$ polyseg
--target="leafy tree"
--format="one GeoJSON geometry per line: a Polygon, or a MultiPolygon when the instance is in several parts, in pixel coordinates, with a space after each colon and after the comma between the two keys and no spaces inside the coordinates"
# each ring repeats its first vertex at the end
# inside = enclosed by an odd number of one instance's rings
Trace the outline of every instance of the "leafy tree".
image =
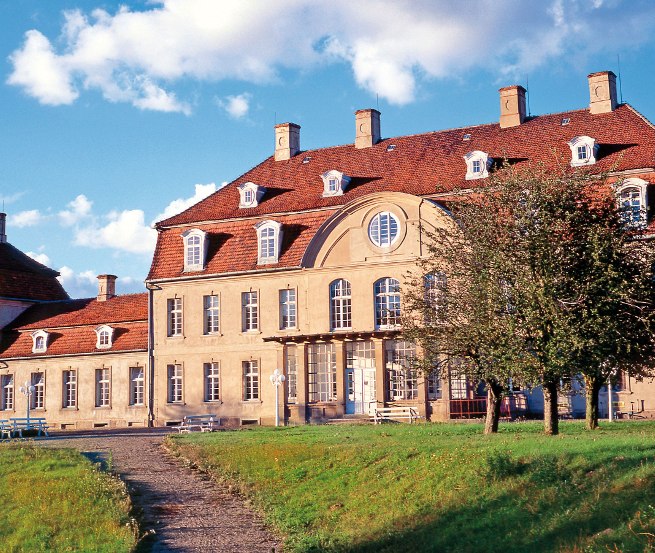
{"type": "Polygon", "coordinates": [[[612,369],[629,366],[632,374],[646,374],[653,357],[653,309],[652,248],[645,240],[636,240],[635,230],[627,224],[604,177],[566,168],[556,173],[542,168],[519,170],[506,166],[501,177],[491,177],[483,189],[455,191],[450,207],[455,223],[430,232],[429,256],[420,260],[418,273],[411,276],[406,298],[405,334],[422,345],[424,370],[434,367],[436,359],[458,360],[457,367],[470,379],[487,383],[488,396],[486,433],[497,430],[500,404],[509,377],[527,384],[541,384],[544,392],[544,426],[546,434],[558,433],[557,396],[561,379],[576,373],[584,375],[587,392],[587,427],[597,426],[598,391],[612,369]],[[448,282],[436,295],[422,287],[421,275],[447,274],[448,282]]]}

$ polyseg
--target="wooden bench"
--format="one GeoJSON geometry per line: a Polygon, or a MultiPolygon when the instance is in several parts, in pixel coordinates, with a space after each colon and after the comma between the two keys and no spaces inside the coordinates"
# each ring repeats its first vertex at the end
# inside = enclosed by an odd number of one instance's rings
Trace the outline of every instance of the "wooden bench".
{"type": "Polygon", "coordinates": [[[11,418],[9,422],[12,428],[12,433],[14,437],[18,436],[22,438],[23,436],[23,431],[36,430],[38,436],[44,435],[49,437],[48,431],[49,427],[46,422],[46,418],[34,418],[30,417],[29,419],[25,418],[11,418]]]}
{"type": "Polygon", "coordinates": [[[206,432],[211,432],[219,428],[220,428],[220,419],[218,416],[210,414],[206,414],[204,415],[191,415],[185,416],[180,424],[172,427],[180,433],[186,433],[195,431],[206,432]]]}
{"type": "Polygon", "coordinates": [[[421,418],[414,407],[379,407],[375,409],[372,419],[375,424],[379,424],[386,421],[387,422],[394,420],[406,420],[411,423],[421,418]]]}

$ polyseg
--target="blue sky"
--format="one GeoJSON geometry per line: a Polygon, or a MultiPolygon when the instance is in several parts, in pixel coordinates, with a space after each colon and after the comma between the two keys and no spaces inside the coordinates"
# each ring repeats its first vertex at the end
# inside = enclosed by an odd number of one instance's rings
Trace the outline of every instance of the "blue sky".
{"type": "Polygon", "coordinates": [[[183,209],[273,153],[273,124],[290,121],[301,125],[301,148],[309,149],[354,141],[354,110],[376,106],[382,113],[382,136],[398,136],[498,120],[498,88],[511,84],[527,84],[532,115],[584,108],[588,103],[587,73],[609,69],[618,73],[617,55],[620,59],[622,98],[655,122],[655,3],[650,0],[483,0],[475,1],[329,0],[179,0],[118,2],[97,0],[0,0],[0,198],[8,215],[8,241],[61,272],[65,288],[76,298],[95,294],[97,273],[117,273],[119,293],[142,291],[154,244],[153,220],[183,209]]]}

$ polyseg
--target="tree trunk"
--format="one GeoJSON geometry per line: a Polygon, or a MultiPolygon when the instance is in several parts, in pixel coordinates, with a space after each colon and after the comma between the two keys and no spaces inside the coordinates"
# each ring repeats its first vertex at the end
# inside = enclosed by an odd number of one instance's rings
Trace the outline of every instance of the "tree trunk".
{"type": "Polygon", "coordinates": [[[584,379],[585,383],[586,403],[586,430],[592,430],[598,428],[598,397],[601,385],[601,381],[597,377],[585,375],[584,379]]]}
{"type": "Polygon", "coordinates": [[[559,431],[559,426],[558,407],[557,403],[558,397],[558,383],[550,381],[544,381],[542,386],[544,399],[544,431],[546,435],[557,435],[559,431]]]}
{"type": "Polygon", "coordinates": [[[484,434],[498,433],[498,431],[503,387],[495,382],[487,382],[487,407],[484,434]]]}

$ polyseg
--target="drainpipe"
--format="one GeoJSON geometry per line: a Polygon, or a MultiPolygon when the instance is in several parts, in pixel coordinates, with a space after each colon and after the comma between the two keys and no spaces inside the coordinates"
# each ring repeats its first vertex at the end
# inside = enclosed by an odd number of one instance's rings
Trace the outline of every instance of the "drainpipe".
{"type": "Polygon", "coordinates": [[[154,413],[154,328],[153,305],[153,293],[156,287],[147,283],[146,286],[148,290],[148,427],[153,427],[155,418],[154,413]]]}

